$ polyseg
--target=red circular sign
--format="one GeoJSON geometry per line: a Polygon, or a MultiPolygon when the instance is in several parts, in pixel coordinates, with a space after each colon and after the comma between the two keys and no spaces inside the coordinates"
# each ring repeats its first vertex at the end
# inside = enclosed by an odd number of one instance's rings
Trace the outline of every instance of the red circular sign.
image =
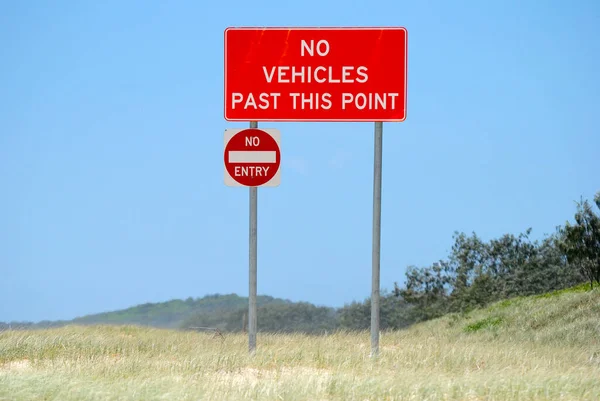
{"type": "Polygon", "coordinates": [[[275,139],[265,131],[253,128],[249,128],[241,131],[236,134],[230,139],[225,147],[224,156],[225,167],[230,176],[241,185],[253,187],[264,185],[270,181],[275,175],[279,169],[280,165],[280,152],[279,147],[275,139]]]}

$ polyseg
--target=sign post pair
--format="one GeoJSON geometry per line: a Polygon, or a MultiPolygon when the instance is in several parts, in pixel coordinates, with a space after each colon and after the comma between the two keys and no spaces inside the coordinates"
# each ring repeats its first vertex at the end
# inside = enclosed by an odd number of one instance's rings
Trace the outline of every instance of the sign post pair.
{"type": "Polygon", "coordinates": [[[403,122],[406,118],[407,82],[407,30],[401,27],[349,28],[226,28],[225,33],[225,92],[224,109],[225,121],[250,121],[250,129],[225,130],[225,183],[229,186],[248,186],[250,193],[249,306],[249,352],[254,353],[256,348],[257,218],[257,186],[278,186],[280,182],[280,131],[273,129],[258,129],[258,122],[374,122],[373,235],[371,305],[371,355],[376,356],[379,351],[380,252],[381,218],[382,142],[383,122],[403,122]]]}

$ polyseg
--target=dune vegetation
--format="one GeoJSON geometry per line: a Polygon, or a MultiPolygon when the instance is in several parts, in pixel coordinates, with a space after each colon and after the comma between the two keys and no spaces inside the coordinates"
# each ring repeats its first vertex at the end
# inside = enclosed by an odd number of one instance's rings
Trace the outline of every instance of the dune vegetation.
{"type": "Polygon", "coordinates": [[[541,295],[509,299],[463,314],[450,314],[400,330],[382,332],[379,358],[370,358],[369,332],[337,332],[326,335],[259,333],[257,354],[250,356],[247,351],[247,337],[241,333],[225,333],[223,337],[210,333],[130,326],[68,326],[43,330],[7,330],[0,333],[0,399],[17,401],[56,400],[391,400],[599,400],[600,394],[600,290],[583,286],[541,295]]]}

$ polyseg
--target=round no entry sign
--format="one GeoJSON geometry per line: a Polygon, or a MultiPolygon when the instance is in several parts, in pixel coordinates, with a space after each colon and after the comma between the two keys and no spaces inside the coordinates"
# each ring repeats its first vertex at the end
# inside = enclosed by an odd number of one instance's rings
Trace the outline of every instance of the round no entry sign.
{"type": "Polygon", "coordinates": [[[225,184],[229,186],[246,186],[250,187],[267,186],[278,186],[280,182],[280,151],[279,147],[280,137],[279,131],[275,129],[263,129],[249,128],[247,129],[233,129],[225,131],[225,148],[224,152],[225,174],[225,184]]]}

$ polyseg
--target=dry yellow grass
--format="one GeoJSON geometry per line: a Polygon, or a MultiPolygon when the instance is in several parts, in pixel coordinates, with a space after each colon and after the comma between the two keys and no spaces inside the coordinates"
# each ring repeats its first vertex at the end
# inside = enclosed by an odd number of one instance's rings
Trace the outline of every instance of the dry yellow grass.
{"type": "Polygon", "coordinates": [[[530,298],[501,303],[465,316],[449,316],[412,327],[408,330],[382,333],[380,358],[370,360],[369,333],[337,333],[325,336],[259,334],[257,354],[253,358],[247,355],[247,338],[242,335],[226,335],[224,341],[209,334],[130,327],[69,327],[39,331],[9,331],[0,333],[0,400],[53,400],[339,400],[600,400],[600,291],[585,293],[570,292],[546,298],[530,298]]]}

